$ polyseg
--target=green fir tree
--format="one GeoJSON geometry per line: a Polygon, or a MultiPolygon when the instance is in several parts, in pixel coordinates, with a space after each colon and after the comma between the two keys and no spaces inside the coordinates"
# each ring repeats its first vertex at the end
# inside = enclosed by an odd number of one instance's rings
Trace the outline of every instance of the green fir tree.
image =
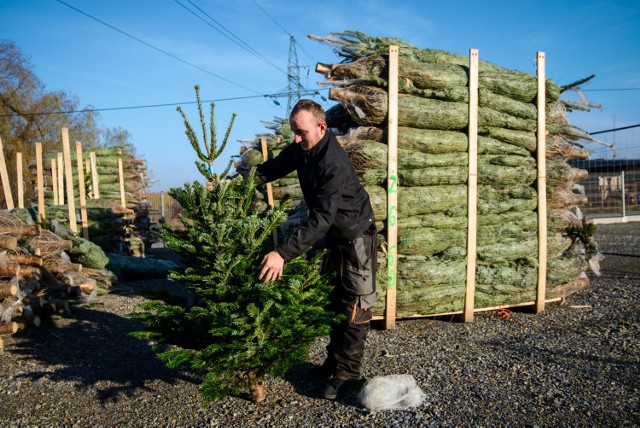
{"type": "MultiPolygon", "coordinates": [[[[189,140],[202,162],[196,162],[197,167],[213,185],[212,192],[198,182],[186,183],[183,188],[173,188],[169,193],[183,206],[184,214],[180,219],[184,227],[179,229],[163,229],[164,242],[187,264],[186,269],[172,271],[169,278],[188,287],[196,297],[191,304],[170,304],[156,299],[141,306],[146,311],[131,315],[146,324],[146,331],[132,333],[137,337],[169,345],[158,357],[172,368],[187,365],[202,374],[203,380],[200,390],[207,406],[212,400],[245,393],[248,387],[254,402],[264,399],[263,379],[265,375],[282,376],[295,362],[306,361],[316,337],[328,334],[332,325],[339,319],[325,308],[330,290],[329,279],[319,272],[319,256],[312,258],[302,256],[285,263],[282,280],[266,283],[258,281],[259,266],[263,256],[272,249],[272,233],[287,217],[282,205],[270,209],[255,199],[257,182],[253,169],[248,176],[221,180],[227,174],[218,175],[212,172],[213,160],[223,151],[217,149],[213,119],[213,102],[211,108],[210,142],[208,142],[204,118],[198,95],[198,104],[205,142],[203,151],[193,130],[182,110],[189,140]]],[[[226,144],[231,128],[231,123],[222,144],[226,144]]]]}

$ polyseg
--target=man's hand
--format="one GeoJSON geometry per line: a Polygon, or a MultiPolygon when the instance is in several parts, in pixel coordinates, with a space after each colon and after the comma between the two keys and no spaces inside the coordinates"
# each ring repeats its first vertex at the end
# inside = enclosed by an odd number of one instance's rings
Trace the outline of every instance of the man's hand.
{"type": "MultiPolygon", "coordinates": [[[[208,191],[212,191],[214,190],[214,186],[212,181],[207,181],[206,183],[206,187],[208,191]]],[[[219,182],[220,185],[227,183],[231,181],[230,179],[220,179],[219,182]]]]}
{"type": "Polygon", "coordinates": [[[263,257],[260,265],[261,269],[258,279],[268,282],[281,279],[283,271],[284,260],[277,251],[272,251],[263,257]]]}

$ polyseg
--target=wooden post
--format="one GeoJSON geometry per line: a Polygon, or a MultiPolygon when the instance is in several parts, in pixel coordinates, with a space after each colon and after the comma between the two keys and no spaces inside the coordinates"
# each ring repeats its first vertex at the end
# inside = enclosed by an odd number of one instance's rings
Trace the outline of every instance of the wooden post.
{"type": "Polygon", "coordinates": [[[53,193],[54,205],[55,206],[59,205],[58,190],[58,186],[57,165],[57,160],[52,158],[51,161],[52,186],[53,193]]]}
{"type": "Polygon", "coordinates": [[[82,149],[82,145],[80,141],[76,141],[76,146],[77,168],[78,171],[79,198],[81,214],[82,230],[84,239],[89,239],[88,228],[88,220],[86,200],[86,193],[84,177],[84,166],[82,149]]]}
{"type": "MultiPolygon", "coordinates": [[[[91,163],[89,158],[85,159],[85,173],[88,177],[91,173],[91,163]]],[[[87,191],[87,195],[89,199],[93,199],[93,194],[92,190],[87,191]]],[[[91,185],[90,184],[89,189],[91,189],[91,185]]]]}
{"type": "MultiPolygon", "coordinates": [[[[272,184],[267,182],[266,186],[267,194],[267,201],[270,208],[274,207],[273,193],[272,188],[272,184]]],[[[267,145],[266,138],[262,137],[261,140],[261,148],[263,156],[263,162],[266,162],[268,159],[268,150],[267,145]]],[[[278,244],[277,229],[274,229],[272,233],[274,249],[278,244]]]]}
{"type": "Polygon", "coordinates": [[[57,153],[57,162],[58,184],[58,199],[59,205],[65,205],[64,186],[64,172],[63,153],[57,153]]]}
{"type": "Polygon", "coordinates": [[[537,52],[537,77],[538,81],[537,102],[537,154],[538,176],[537,184],[538,200],[538,235],[539,241],[537,298],[536,296],[535,311],[537,313],[544,311],[545,307],[547,266],[547,222],[546,177],[546,85],[545,56],[544,52],[537,52]]]}
{"type": "Polygon", "coordinates": [[[119,182],[120,194],[121,200],[121,204],[123,208],[126,208],[126,203],[125,190],[124,181],[123,162],[122,157],[119,157],[118,160],[119,182]]]}
{"type": "Polygon", "coordinates": [[[95,152],[90,152],[91,169],[92,175],[92,190],[94,199],[100,199],[99,186],[99,177],[97,171],[97,165],[96,156],[95,152]]]}
{"type": "Polygon", "coordinates": [[[3,144],[0,137],[0,178],[2,182],[7,209],[10,210],[14,208],[14,205],[7,168],[5,160],[3,144]]]}
{"type": "Polygon", "coordinates": [[[74,233],[78,233],[77,226],[74,191],[73,174],[71,160],[70,146],[68,128],[62,128],[62,136],[64,160],[64,165],[67,190],[67,201],[70,230],[74,233]]]}
{"type": "Polygon", "coordinates": [[[161,218],[162,222],[165,222],[165,196],[164,191],[161,191],[161,218]]]}
{"type": "Polygon", "coordinates": [[[387,253],[387,265],[388,281],[386,293],[385,318],[385,329],[395,329],[396,323],[397,252],[397,210],[398,182],[397,161],[398,151],[397,147],[398,139],[398,82],[399,78],[398,63],[399,47],[392,44],[389,48],[389,62],[388,95],[389,102],[388,111],[388,164],[387,187],[387,240],[388,244],[387,253]]]}
{"type": "Polygon", "coordinates": [[[35,146],[36,154],[37,178],[38,207],[38,213],[40,221],[44,220],[46,215],[45,211],[44,188],[44,174],[42,152],[42,143],[37,142],[35,146]]]}
{"type": "Polygon", "coordinates": [[[477,203],[478,197],[477,193],[478,137],[478,49],[470,49],[469,56],[469,113],[468,136],[468,163],[469,167],[468,176],[468,220],[467,243],[467,257],[466,286],[463,319],[464,322],[473,322],[475,301],[476,273],[477,241],[477,203]]]}
{"type": "Polygon", "coordinates": [[[18,202],[18,208],[23,209],[24,207],[24,194],[23,171],[22,152],[16,152],[16,167],[18,202]]]}

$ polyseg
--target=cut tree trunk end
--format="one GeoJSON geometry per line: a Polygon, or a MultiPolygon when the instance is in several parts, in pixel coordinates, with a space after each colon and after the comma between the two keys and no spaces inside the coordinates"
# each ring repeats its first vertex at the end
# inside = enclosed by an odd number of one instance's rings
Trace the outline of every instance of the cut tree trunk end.
{"type": "Polygon", "coordinates": [[[15,296],[17,295],[18,287],[15,285],[10,283],[6,283],[4,284],[0,284],[0,298],[10,297],[15,296]]]}
{"type": "Polygon", "coordinates": [[[255,372],[251,371],[246,373],[249,381],[249,386],[251,398],[252,402],[259,403],[265,400],[266,395],[263,376],[258,376],[255,372]]]}
{"type": "Polygon", "coordinates": [[[11,334],[15,334],[18,330],[18,323],[14,322],[10,322],[8,323],[0,324],[0,335],[11,334]]]}

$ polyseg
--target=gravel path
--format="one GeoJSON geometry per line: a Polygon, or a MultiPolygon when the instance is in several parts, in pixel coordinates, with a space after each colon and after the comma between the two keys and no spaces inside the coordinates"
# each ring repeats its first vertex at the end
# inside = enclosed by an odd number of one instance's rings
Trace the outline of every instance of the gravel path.
{"type": "MultiPolygon", "coordinates": [[[[426,401],[419,409],[370,413],[357,405],[354,393],[333,403],[320,398],[321,384],[306,381],[305,373],[310,363],[296,365],[284,379],[267,379],[267,402],[255,406],[244,397],[230,398],[203,410],[198,392],[198,382],[186,371],[168,370],[157,360],[147,344],[126,336],[141,326],[125,316],[145,300],[140,293],[146,287],[166,286],[166,281],[126,283],[135,293],[105,296],[96,304],[5,341],[5,351],[0,356],[0,426],[222,426],[226,427],[273,426],[353,427],[358,426],[396,427],[431,426],[639,426],[640,422],[640,224],[603,225],[598,228],[599,246],[606,256],[602,264],[602,276],[592,278],[591,287],[570,296],[564,304],[550,304],[541,315],[515,311],[507,321],[492,312],[477,314],[472,324],[425,319],[398,322],[396,331],[373,330],[368,339],[365,376],[411,373],[426,394],[426,401]]],[[[315,344],[311,362],[321,363],[325,337],[315,344]]]]}

